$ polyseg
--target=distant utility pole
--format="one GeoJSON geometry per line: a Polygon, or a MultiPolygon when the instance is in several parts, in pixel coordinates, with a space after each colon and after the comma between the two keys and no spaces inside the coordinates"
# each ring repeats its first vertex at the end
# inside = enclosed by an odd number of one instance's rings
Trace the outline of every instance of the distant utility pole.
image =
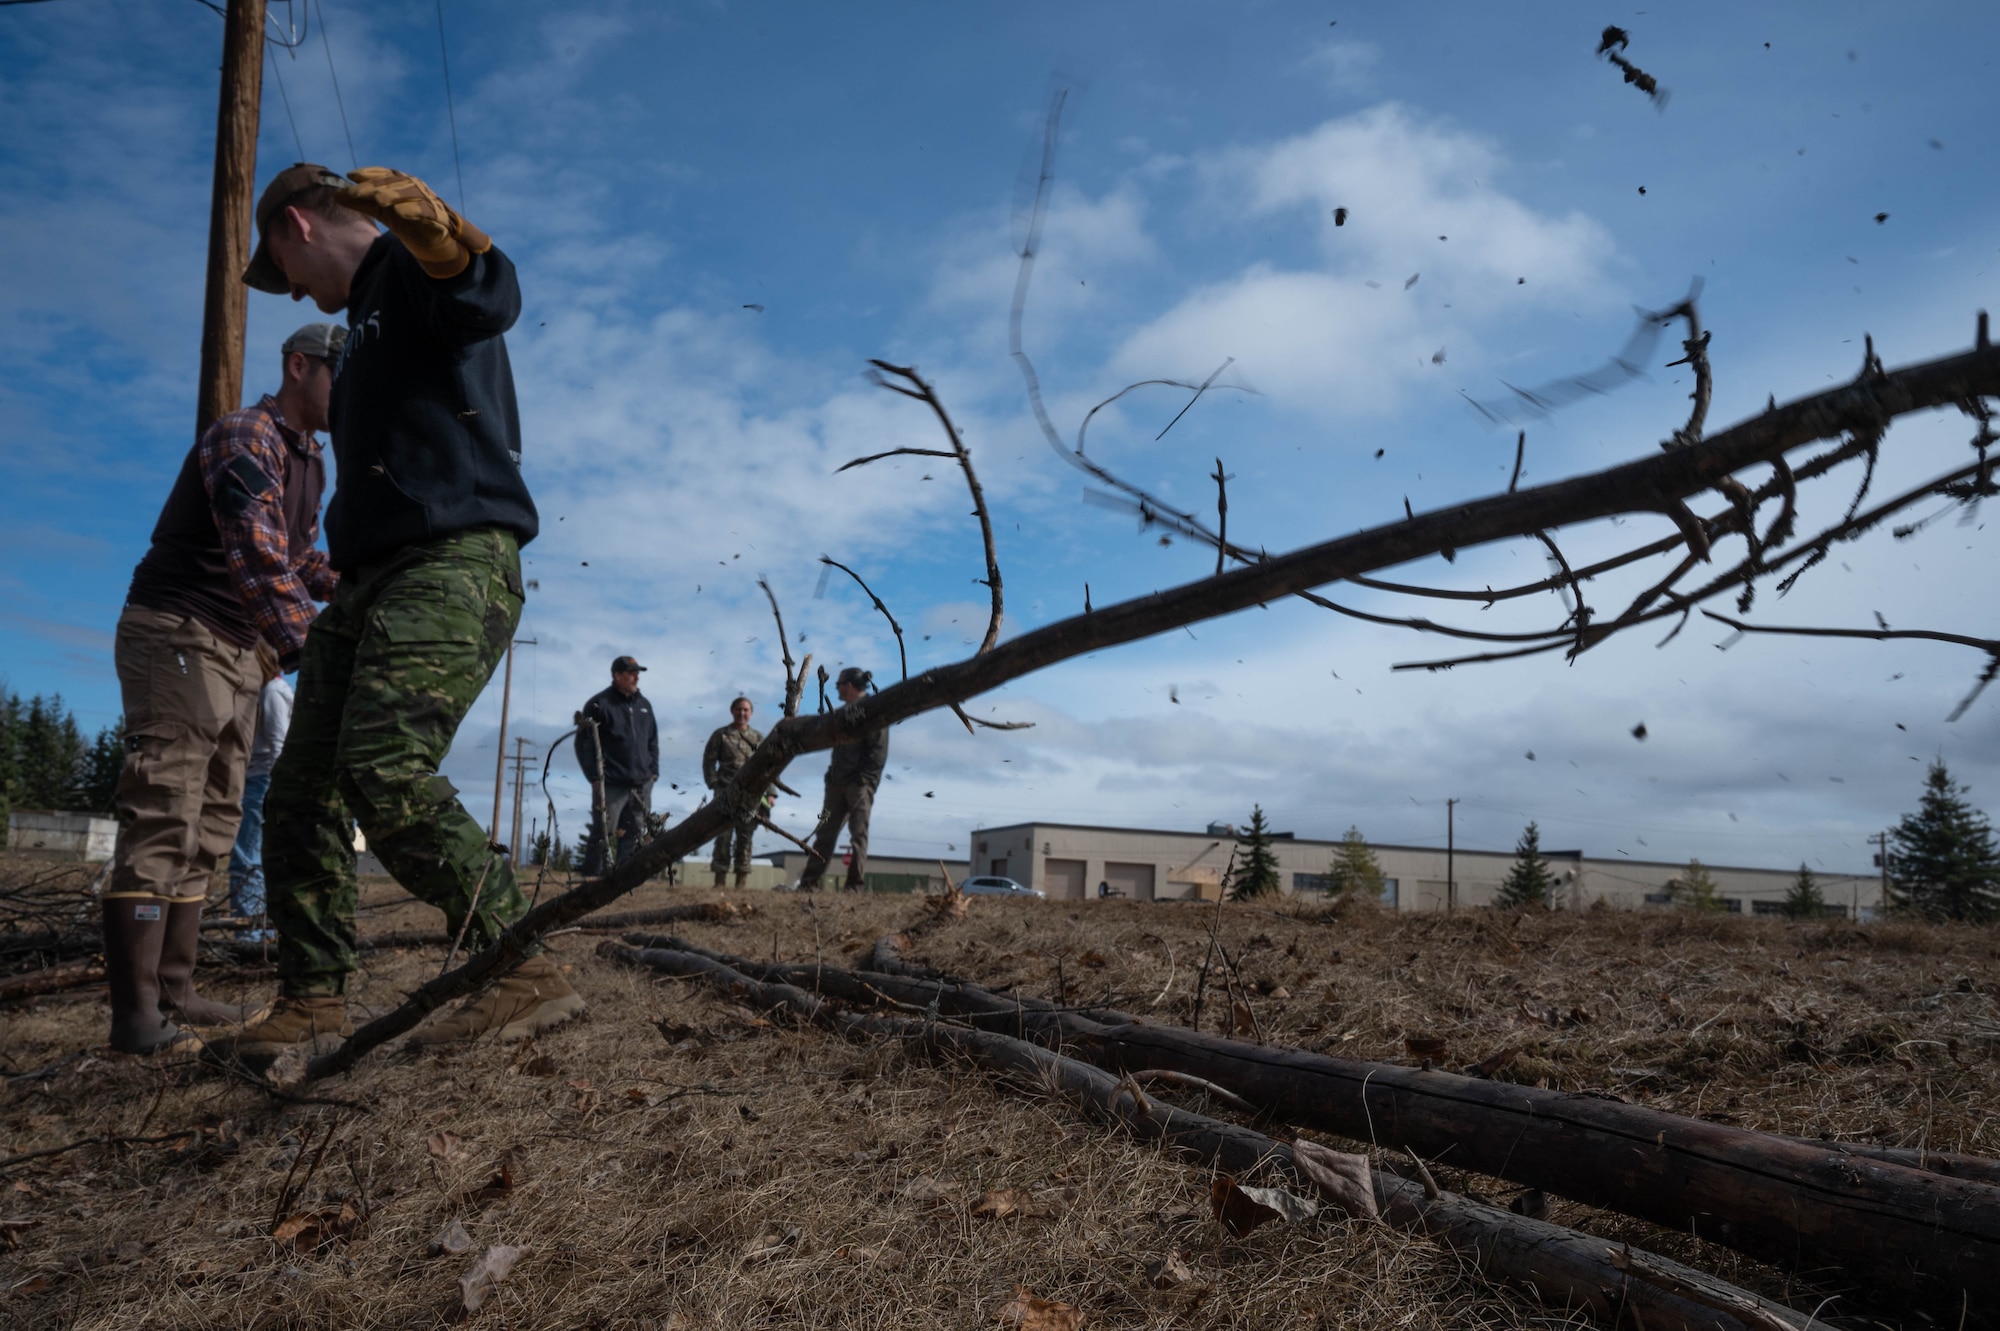
{"type": "MultiPolygon", "coordinates": [[[[1877,844],[1878,852],[1876,857],[1880,872],[1880,899],[1878,909],[1881,914],[1888,915],[1890,906],[1890,856],[1887,845],[1890,834],[1885,830],[1871,839],[1877,844]]],[[[1857,923],[1859,919],[1857,907],[1857,923]]]]}
{"type": "Polygon", "coordinates": [[[263,68],[266,0],[227,0],[219,96],[198,387],[197,435],[219,416],[241,407],[247,289],[241,277],[249,262],[263,68]]]}
{"type": "Polygon", "coordinates": [[[514,792],[510,840],[512,851],[512,862],[517,866],[524,865],[527,861],[522,834],[524,773],[527,756],[524,751],[528,740],[524,737],[517,737],[514,764],[514,792]]]}
{"type": "Polygon", "coordinates": [[[1455,805],[1459,800],[1450,797],[1447,801],[1447,894],[1446,905],[1447,913],[1454,912],[1456,901],[1455,878],[1455,805]]]}
{"type": "Polygon", "coordinates": [[[511,683],[515,645],[539,645],[536,639],[510,639],[506,655],[501,718],[497,745],[495,790],[489,839],[498,843],[507,757],[505,750],[511,695],[511,683]]]}

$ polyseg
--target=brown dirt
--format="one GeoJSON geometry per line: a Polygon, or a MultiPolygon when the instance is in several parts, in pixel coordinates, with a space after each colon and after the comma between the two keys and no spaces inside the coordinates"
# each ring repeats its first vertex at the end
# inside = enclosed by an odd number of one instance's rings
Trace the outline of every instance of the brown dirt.
{"type": "MultiPolygon", "coordinates": [[[[588,933],[556,939],[553,950],[592,1005],[590,1019],[526,1047],[378,1053],[353,1076],[307,1089],[367,1108],[284,1103],[197,1069],[91,1051],[53,1075],[0,1089],[0,1155],[91,1137],[189,1134],[170,1143],[87,1147],[0,1170],[0,1232],[0,1327],[86,1327],[866,1327],[992,1327],[1018,1286],[1083,1308],[1089,1327],[1563,1326],[1563,1315],[1485,1283],[1422,1239],[1343,1222],[1268,1226],[1237,1242],[1220,1236],[1200,1171],[1086,1122],[1059,1103],[994,1087],[984,1076],[765,1022],[699,988],[597,959],[588,933]],[[494,1243],[527,1250],[483,1311],[463,1315],[457,1278],[494,1243]],[[271,1237],[288,1174],[291,1216],[325,1215],[301,1246],[271,1237]],[[1194,1283],[1153,1289],[1144,1270],[1178,1251],[1194,1283]],[[459,1255],[427,1256],[427,1245],[456,1218],[477,1246],[459,1255]],[[994,1219],[979,1198],[1010,1188],[1031,1212],[994,1219]]],[[[1266,1038],[1358,1057],[1412,1062],[1406,1039],[1444,1039],[1453,1066],[1519,1046],[1503,1076],[1604,1092],[1719,1121],[1806,1134],[1999,1155],[2000,933],[1913,925],[1852,926],[1605,912],[1519,917],[1476,911],[1448,918],[1230,905],[1218,925],[1266,1038]]],[[[969,917],[923,935],[907,955],[993,984],[1189,1021],[1212,908],[1116,903],[973,902],[969,917]]],[[[727,898],[758,913],[676,930],[704,945],[759,958],[849,960],[918,913],[911,897],[812,898],[655,886],[614,909],[727,898]]],[[[0,1009],[0,1056],[12,1071],[49,1065],[103,1039],[104,1002],[91,992],[0,1009]]],[[[1808,1308],[1816,1301],[1767,1270],[1682,1237],[1558,1201],[1554,1219],[1664,1251],[1808,1308]]],[[[368,955],[353,998],[365,1016],[439,969],[443,948],[368,955]]],[[[436,926],[436,916],[379,882],[365,895],[367,931],[436,926]]],[[[208,989],[246,999],[268,992],[268,976],[215,968],[208,989]]],[[[1201,1024],[1218,1030],[1229,1007],[1212,969],[1201,1024]]],[[[1509,1185],[1449,1175],[1440,1181],[1504,1199],[1509,1185]]]]}

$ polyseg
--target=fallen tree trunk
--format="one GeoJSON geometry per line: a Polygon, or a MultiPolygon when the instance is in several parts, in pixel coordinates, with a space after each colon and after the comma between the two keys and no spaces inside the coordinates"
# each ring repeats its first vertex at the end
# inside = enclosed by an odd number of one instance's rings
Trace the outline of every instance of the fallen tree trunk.
{"type": "Polygon", "coordinates": [[[1980,1183],[2000,1189],[2000,1160],[1958,1153],[1929,1151],[1912,1148],[1889,1147],[1866,1143],[1834,1141],[1798,1136],[1788,1136],[1784,1138],[1815,1149],[1886,1163],[1980,1183]]]}
{"type": "Polygon", "coordinates": [[[746,973],[781,972],[791,983],[854,1001],[878,1000],[960,1016],[985,1029],[1004,1029],[1117,1072],[1163,1069],[1203,1078],[1241,1096],[1276,1118],[1510,1181],[1712,1240],[1844,1292],[1894,1290],[1957,1324],[2000,1327],[2000,1188],[1816,1144],[1692,1119],[1598,1096],[1550,1091],[1402,1066],[1330,1058],[1295,1049],[1224,1039],[1111,1011],[1075,1012],[1023,997],[1005,996],[902,962],[885,938],[869,959],[902,974],[804,966],[763,968],[742,961],[746,973]]]}
{"type": "MultiPolygon", "coordinates": [[[[1372,1169],[1371,1177],[1380,1218],[1398,1228],[1424,1234],[1471,1261],[1484,1276],[1533,1289],[1546,1302],[1566,1310],[1581,1308],[1614,1325],[1628,1311],[1647,1331],[1801,1331],[1812,1319],[1687,1266],[1653,1254],[1613,1248],[1599,1239],[1372,1169]]],[[[1246,1176],[1262,1169],[1276,1169],[1295,1189],[1315,1187],[1296,1163],[1292,1147],[1250,1128],[1186,1111],[1145,1096],[1130,1082],[1096,1067],[1006,1035],[911,1018],[868,1016],[840,1012],[798,985],[758,980],[709,955],[671,948],[642,949],[607,940],[599,955],[707,983],[766,1010],[783,1011],[854,1038],[892,1037],[966,1059],[990,1071],[1056,1092],[1094,1116],[1114,1121],[1142,1139],[1159,1140],[1204,1165],[1246,1176]]]]}
{"type": "Polygon", "coordinates": [[[44,969],[0,978],[0,1004],[30,997],[94,984],[104,980],[105,970],[100,961],[77,961],[44,969]]]}

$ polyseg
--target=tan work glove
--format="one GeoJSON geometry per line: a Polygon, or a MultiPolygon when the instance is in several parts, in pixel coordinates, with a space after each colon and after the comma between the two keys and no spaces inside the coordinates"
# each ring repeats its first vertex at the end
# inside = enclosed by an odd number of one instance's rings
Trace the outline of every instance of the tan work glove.
{"type": "MultiPolygon", "coordinates": [[[[485,233],[456,214],[419,178],[385,167],[367,167],[348,173],[353,185],[341,184],[337,199],[344,206],[381,221],[406,246],[428,275],[441,280],[455,277],[469,265],[471,256],[491,250],[492,242],[485,233]]],[[[334,184],[338,179],[329,175],[324,182],[334,184]]]]}

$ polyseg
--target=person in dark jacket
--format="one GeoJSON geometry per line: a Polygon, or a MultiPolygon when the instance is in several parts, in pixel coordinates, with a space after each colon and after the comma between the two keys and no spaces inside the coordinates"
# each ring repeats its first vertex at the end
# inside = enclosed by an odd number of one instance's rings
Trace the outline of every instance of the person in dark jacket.
{"type": "MultiPolygon", "coordinates": [[[[887,728],[872,731],[860,740],[834,749],[826,774],[824,803],[814,847],[816,857],[808,860],[797,890],[816,891],[839,838],[843,822],[848,828],[850,855],[844,890],[859,891],[865,883],[866,859],[872,803],[886,764],[889,748],[887,728]]],[[[866,696],[873,680],[869,671],[849,666],[840,672],[835,686],[842,704],[854,704],[866,696]]]]}
{"type": "Polygon", "coordinates": [[[346,334],[338,326],[315,322],[296,331],[283,345],[283,382],[277,393],[217,418],[188,452],[131,582],[113,646],[123,703],[125,757],[115,796],[121,834],[102,906],[113,1048],[135,1054],[187,1043],[177,1022],[204,1027],[241,1022],[245,1011],[196,995],[193,981],[201,916],[211,876],[236,839],[262,675],[255,653],[265,643],[286,666],[298,661],[319,601],[332,598],[338,578],[316,543],[325,467],[314,431],[326,429],[334,364],[346,334]]]}
{"type": "Polygon", "coordinates": [[[602,874],[606,867],[605,826],[615,828],[615,845],[609,863],[621,862],[644,836],[644,815],[651,810],[652,790],[660,772],[656,720],[648,701],[639,690],[639,676],[646,668],[630,656],[618,656],[611,665],[612,685],[590,699],[577,715],[576,757],[594,791],[592,823],[581,866],[586,877],[602,874]]]}
{"type": "MultiPolygon", "coordinates": [[[[523,610],[519,549],[538,534],[538,517],[520,469],[521,436],[505,334],[522,312],[514,264],[415,177],[381,167],[360,168],[345,180],[317,165],[299,164],[276,175],[254,210],[260,240],[243,278],[251,287],[347,313],[348,335],[334,373],[330,417],[338,483],[325,520],[329,559],[341,576],[337,595],[306,636],[288,741],[271,774],[264,847],[269,919],[278,932],[279,1002],[230,1047],[251,1062],[328,1048],[343,1033],[347,980],[356,967],[356,878],[350,819],[401,886],[440,910],[467,953],[479,952],[527,910],[507,855],[491,843],[438,770],[459,726],[504,654],[523,610]]],[[[538,949],[484,991],[416,1032],[415,1043],[530,1036],[581,1013],[585,1002],[538,949]]]]}

